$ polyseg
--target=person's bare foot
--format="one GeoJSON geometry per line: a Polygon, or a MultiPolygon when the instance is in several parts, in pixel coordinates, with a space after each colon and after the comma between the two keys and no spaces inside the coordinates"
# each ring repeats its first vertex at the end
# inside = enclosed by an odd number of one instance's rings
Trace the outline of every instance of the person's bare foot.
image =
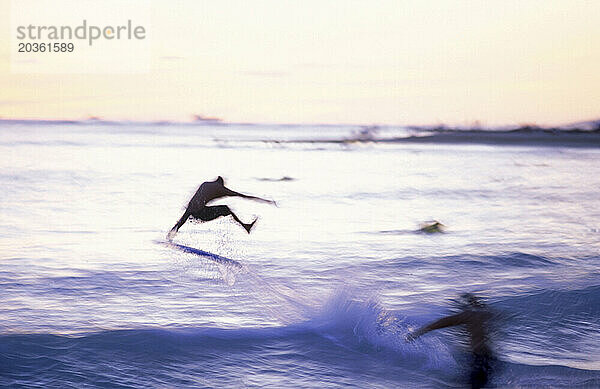
{"type": "Polygon", "coordinates": [[[244,227],[249,234],[251,230],[252,229],[258,219],[257,217],[253,222],[248,224],[244,224],[244,227]]]}
{"type": "Polygon", "coordinates": [[[167,241],[171,242],[176,234],[177,231],[173,230],[172,230],[167,234],[166,239],[167,237],[167,241]]]}

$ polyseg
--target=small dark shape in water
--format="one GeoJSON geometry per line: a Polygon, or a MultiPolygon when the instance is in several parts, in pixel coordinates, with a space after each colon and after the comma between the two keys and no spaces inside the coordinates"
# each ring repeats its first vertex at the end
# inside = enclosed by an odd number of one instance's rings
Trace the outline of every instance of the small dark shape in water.
{"type": "Polygon", "coordinates": [[[395,235],[402,234],[410,234],[414,233],[414,230],[380,230],[382,231],[378,231],[378,233],[383,234],[391,234],[395,235]]]}
{"type": "Polygon", "coordinates": [[[267,178],[269,177],[261,178],[257,178],[257,180],[271,182],[277,182],[290,181],[294,181],[295,179],[291,177],[287,176],[284,176],[280,178],[267,178]]]}
{"type": "Polygon", "coordinates": [[[372,141],[376,140],[376,136],[380,129],[376,124],[371,126],[364,126],[356,132],[354,132],[352,137],[348,139],[344,140],[344,143],[360,142],[365,142],[372,141]]]}
{"type": "Polygon", "coordinates": [[[433,233],[443,233],[446,226],[439,222],[434,220],[435,221],[431,221],[423,223],[422,223],[418,231],[424,233],[432,234],[433,233]]]}

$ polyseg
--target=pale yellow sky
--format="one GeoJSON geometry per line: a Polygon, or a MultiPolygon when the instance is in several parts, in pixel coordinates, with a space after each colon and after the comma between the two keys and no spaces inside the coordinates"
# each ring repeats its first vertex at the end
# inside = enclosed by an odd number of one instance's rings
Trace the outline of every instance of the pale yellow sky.
{"type": "Polygon", "coordinates": [[[92,115],[113,119],[153,120],[188,120],[193,113],[220,117],[230,121],[255,122],[425,124],[436,123],[463,124],[479,120],[487,125],[528,123],[557,124],[600,117],[600,34],[597,23],[600,17],[600,1],[549,0],[539,1],[327,1],[323,0],[273,1],[168,1],[152,0],[152,22],[147,31],[152,45],[151,73],[147,74],[10,74],[10,0],[0,0],[0,118],[83,118],[92,115]]]}

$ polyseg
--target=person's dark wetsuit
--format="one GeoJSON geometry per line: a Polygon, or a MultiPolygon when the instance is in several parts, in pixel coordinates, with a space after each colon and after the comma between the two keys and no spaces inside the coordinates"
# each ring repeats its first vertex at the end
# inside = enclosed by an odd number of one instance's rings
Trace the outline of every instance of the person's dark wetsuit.
{"type": "Polygon", "coordinates": [[[222,197],[235,196],[275,204],[273,200],[268,200],[235,192],[225,187],[223,178],[219,176],[215,181],[205,182],[200,186],[192,198],[189,202],[185,212],[168,234],[166,238],[172,239],[182,225],[191,217],[203,221],[208,221],[213,220],[219,217],[231,215],[235,221],[245,228],[248,234],[256,221],[256,219],[251,223],[243,223],[231,210],[227,205],[207,206],[208,202],[222,197]]]}
{"type": "Polygon", "coordinates": [[[489,329],[494,315],[481,300],[471,293],[461,295],[464,305],[463,311],[453,315],[442,318],[418,329],[407,335],[407,340],[411,341],[430,331],[447,327],[463,325],[470,336],[470,347],[472,355],[470,379],[471,388],[482,388],[489,382],[496,359],[490,347],[490,338],[489,329]]]}

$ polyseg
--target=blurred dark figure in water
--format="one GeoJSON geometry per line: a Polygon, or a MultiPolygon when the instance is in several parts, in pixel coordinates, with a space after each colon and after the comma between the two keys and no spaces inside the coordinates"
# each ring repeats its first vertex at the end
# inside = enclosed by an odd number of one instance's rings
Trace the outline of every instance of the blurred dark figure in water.
{"type": "Polygon", "coordinates": [[[419,229],[418,231],[422,233],[434,234],[435,233],[443,233],[444,231],[445,225],[439,222],[439,221],[434,220],[432,221],[426,222],[421,224],[419,229]]]}
{"type": "Polygon", "coordinates": [[[231,190],[225,187],[223,178],[220,175],[215,181],[205,182],[200,186],[190,201],[183,215],[167,235],[167,239],[171,240],[183,224],[188,220],[190,216],[195,219],[203,221],[209,221],[221,217],[229,215],[249,233],[256,221],[256,219],[251,223],[243,223],[231,209],[226,205],[207,206],[208,202],[222,197],[235,196],[255,200],[272,204],[277,204],[273,201],[239,193],[231,190]]]}
{"type": "Polygon", "coordinates": [[[495,315],[481,299],[471,293],[466,293],[460,296],[458,303],[460,311],[458,313],[442,318],[422,327],[407,335],[407,341],[412,341],[416,339],[420,336],[430,331],[455,326],[463,326],[469,337],[469,346],[472,358],[471,365],[470,382],[471,388],[482,388],[488,383],[491,377],[496,361],[491,345],[490,333],[495,315]]]}

